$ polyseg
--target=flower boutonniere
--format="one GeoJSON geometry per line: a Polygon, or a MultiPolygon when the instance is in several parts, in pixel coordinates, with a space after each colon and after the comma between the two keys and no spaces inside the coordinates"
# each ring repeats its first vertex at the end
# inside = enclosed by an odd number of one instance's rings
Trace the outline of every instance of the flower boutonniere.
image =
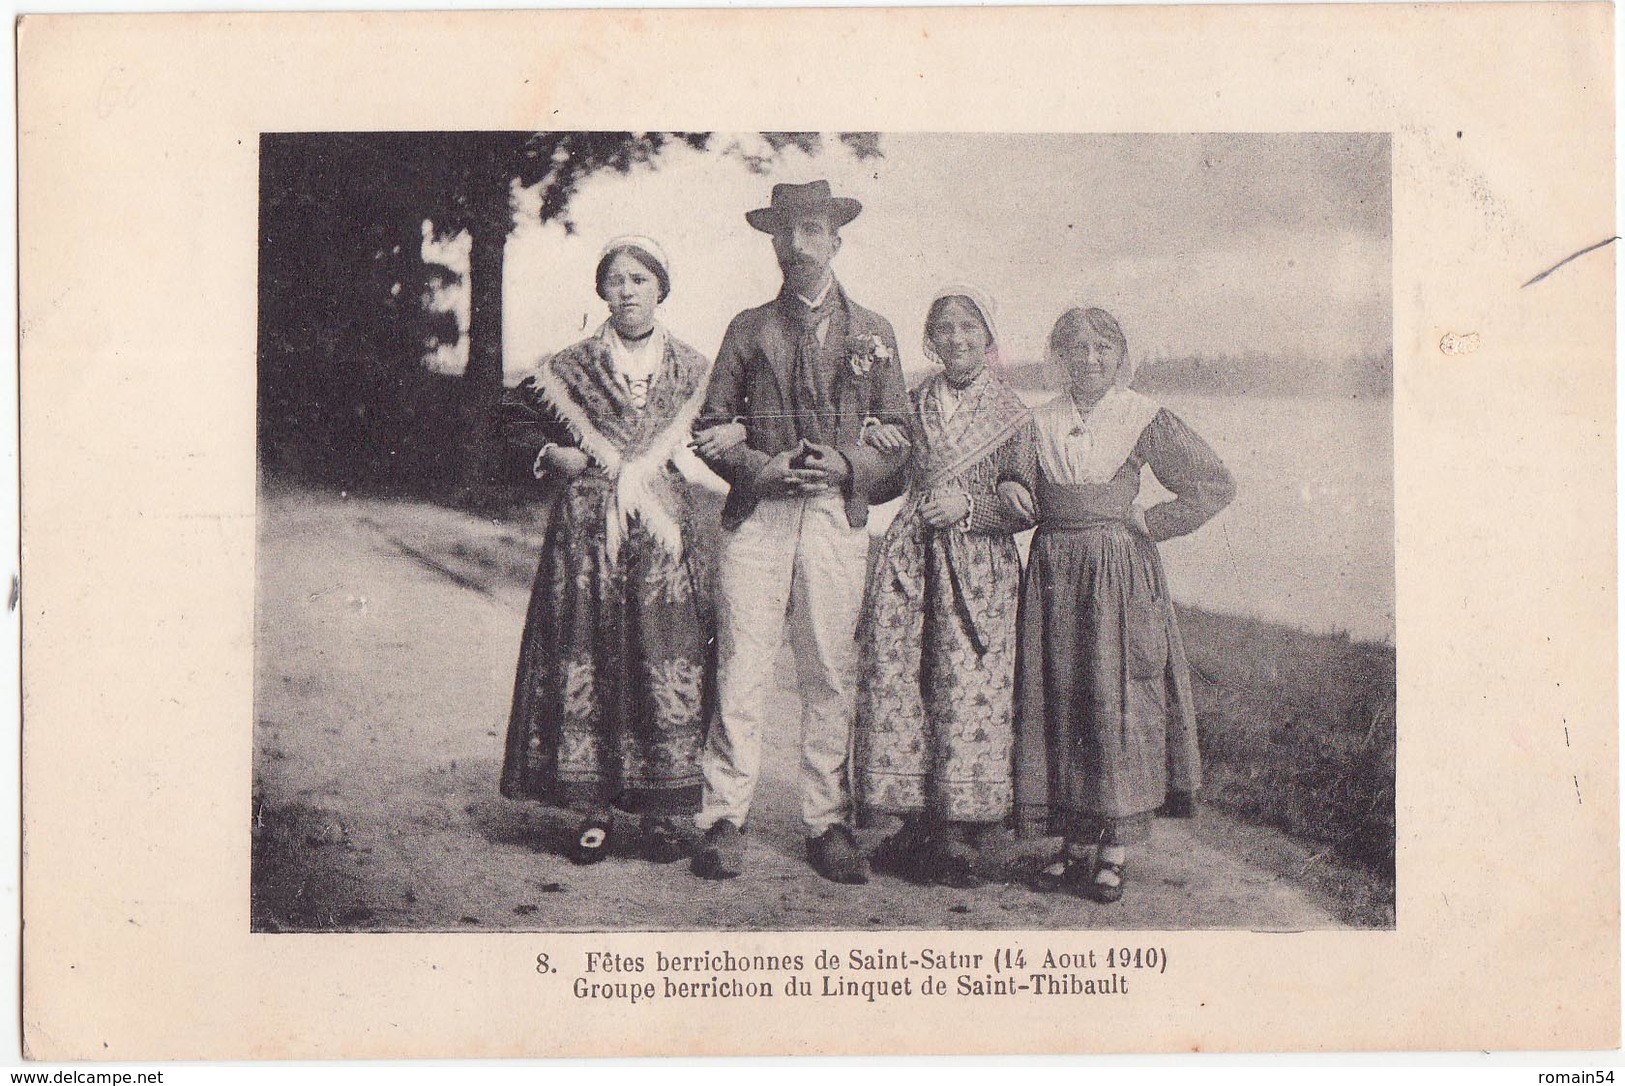
{"type": "Polygon", "coordinates": [[[848,337],[846,351],[848,363],[854,376],[861,378],[867,375],[876,363],[889,360],[893,357],[893,352],[879,335],[871,334],[848,337]]]}

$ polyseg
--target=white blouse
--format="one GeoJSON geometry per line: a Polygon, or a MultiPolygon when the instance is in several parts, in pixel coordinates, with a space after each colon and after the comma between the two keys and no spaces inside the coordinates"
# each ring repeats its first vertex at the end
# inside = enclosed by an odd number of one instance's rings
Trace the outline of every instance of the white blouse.
{"type": "Polygon", "coordinates": [[[616,373],[639,410],[646,404],[650,387],[665,353],[665,335],[660,325],[656,324],[650,334],[641,341],[628,343],[611,325],[607,331],[611,357],[616,373]]]}
{"type": "Polygon", "coordinates": [[[1064,392],[1034,411],[1040,465],[1046,477],[1054,483],[1071,486],[1100,485],[1110,482],[1132,454],[1142,432],[1161,408],[1157,401],[1125,387],[1113,386],[1085,417],[1069,393],[1064,392]]]}

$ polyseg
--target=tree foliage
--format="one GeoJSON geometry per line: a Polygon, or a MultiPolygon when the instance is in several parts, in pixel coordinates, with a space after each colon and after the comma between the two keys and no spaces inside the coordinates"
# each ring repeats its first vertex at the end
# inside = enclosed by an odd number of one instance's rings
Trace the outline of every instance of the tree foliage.
{"type": "MultiPolygon", "coordinates": [[[[261,140],[260,440],[263,466],[357,487],[420,491],[477,485],[489,436],[488,419],[502,380],[502,253],[514,223],[513,189],[539,187],[539,219],[574,233],[571,204],[587,179],[657,168],[661,157],[677,147],[732,158],[753,173],[768,174],[790,154],[816,155],[826,146],[819,134],[779,132],[729,138],[705,133],[564,132],[268,133],[261,140]],[[468,366],[460,379],[432,373],[421,364],[426,341],[454,338],[458,331],[448,315],[427,312],[421,302],[433,276],[451,273],[421,259],[424,220],[443,233],[470,232],[468,366]]],[[[836,138],[844,151],[860,159],[880,156],[877,134],[844,132],[836,138]]]]}

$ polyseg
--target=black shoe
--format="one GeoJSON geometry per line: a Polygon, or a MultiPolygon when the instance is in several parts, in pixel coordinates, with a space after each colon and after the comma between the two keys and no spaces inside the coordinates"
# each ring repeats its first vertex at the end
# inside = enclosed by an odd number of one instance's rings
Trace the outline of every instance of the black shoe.
{"type": "Polygon", "coordinates": [[[807,844],[810,863],[819,874],[833,882],[850,885],[860,885],[868,882],[867,864],[851,830],[844,825],[837,824],[830,827],[819,837],[809,839],[807,844]]]}
{"type": "Polygon", "coordinates": [[[932,845],[930,834],[924,827],[911,822],[886,839],[875,850],[872,857],[874,870],[919,885],[929,884],[931,880],[930,860],[932,845]]]}
{"type": "Polygon", "coordinates": [[[609,817],[590,817],[582,822],[578,828],[576,838],[567,851],[567,857],[573,864],[588,865],[600,862],[609,856],[611,834],[613,823],[609,817]]]}
{"type": "Polygon", "coordinates": [[[684,835],[678,824],[670,818],[647,816],[642,820],[644,856],[652,863],[665,864],[676,862],[690,854],[690,839],[684,835]]]}
{"type": "Polygon", "coordinates": [[[1125,876],[1125,863],[1097,860],[1092,879],[1083,889],[1084,896],[1101,903],[1116,903],[1122,899],[1125,876]]]}
{"type": "Polygon", "coordinates": [[[938,848],[931,862],[932,881],[938,885],[961,889],[972,889],[982,887],[986,882],[975,872],[973,855],[955,848],[944,846],[938,848]]]}
{"type": "Polygon", "coordinates": [[[1028,881],[1032,888],[1041,892],[1082,892],[1082,887],[1094,874],[1096,851],[1092,845],[1086,849],[1070,845],[1063,845],[1061,851],[1053,857],[1047,865],[1031,875],[1028,881]]]}
{"type": "Polygon", "coordinates": [[[696,848],[691,867],[694,874],[702,879],[719,880],[735,878],[743,872],[744,844],[740,830],[730,821],[723,819],[712,825],[705,833],[696,848]]]}

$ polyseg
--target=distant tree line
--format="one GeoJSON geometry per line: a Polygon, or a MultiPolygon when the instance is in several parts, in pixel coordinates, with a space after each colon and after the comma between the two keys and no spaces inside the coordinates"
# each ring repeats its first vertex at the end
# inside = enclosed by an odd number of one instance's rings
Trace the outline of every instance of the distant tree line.
{"type": "MultiPolygon", "coordinates": [[[[1385,399],[1392,396],[1393,370],[1391,350],[1353,358],[1329,359],[1323,356],[1246,353],[1154,357],[1142,362],[1133,385],[1144,392],[1224,396],[1235,395],[1263,395],[1284,397],[1385,399]]],[[[1019,387],[1060,389],[1062,380],[1041,362],[1012,365],[1004,371],[1007,380],[1019,387]]]]}

